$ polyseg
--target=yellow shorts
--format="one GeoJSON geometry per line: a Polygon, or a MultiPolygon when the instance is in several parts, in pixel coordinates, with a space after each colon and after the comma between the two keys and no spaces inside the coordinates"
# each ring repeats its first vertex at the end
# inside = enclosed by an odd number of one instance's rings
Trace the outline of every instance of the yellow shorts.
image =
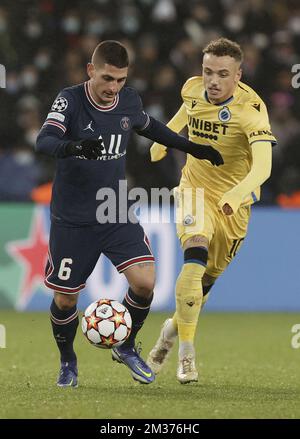
{"type": "Polygon", "coordinates": [[[242,243],[246,236],[251,210],[249,205],[240,207],[235,215],[226,216],[218,209],[217,202],[219,201],[206,195],[204,189],[186,188],[179,187],[174,190],[176,213],[176,218],[177,234],[182,246],[184,245],[185,241],[193,236],[204,236],[209,240],[208,263],[206,273],[211,276],[217,278],[225,269],[235,256],[240,248],[242,243]]]}

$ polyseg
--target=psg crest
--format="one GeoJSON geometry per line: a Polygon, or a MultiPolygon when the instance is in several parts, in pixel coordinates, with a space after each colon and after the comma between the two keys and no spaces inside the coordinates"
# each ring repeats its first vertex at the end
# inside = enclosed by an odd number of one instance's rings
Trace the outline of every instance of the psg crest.
{"type": "Polygon", "coordinates": [[[53,104],[51,108],[54,111],[63,112],[68,106],[68,102],[66,98],[62,97],[58,97],[53,104]]]}
{"type": "Polygon", "coordinates": [[[218,116],[220,121],[222,122],[226,122],[230,120],[231,118],[231,114],[229,108],[226,106],[225,106],[219,111],[218,116]]]}
{"type": "Polygon", "coordinates": [[[130,119],[127,117],[123,117],[120,122],[121,128],[126,131],[130,129],[130,119]]]}

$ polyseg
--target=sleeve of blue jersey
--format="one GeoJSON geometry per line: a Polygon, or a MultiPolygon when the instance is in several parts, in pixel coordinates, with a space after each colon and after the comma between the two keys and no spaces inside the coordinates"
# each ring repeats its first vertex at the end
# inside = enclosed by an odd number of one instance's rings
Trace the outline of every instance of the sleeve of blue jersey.
{"type": "Polygon", "coordinates": [[[74,98],[68,90],[62,90],[54,101],[43,125],[42,126],[37,138],[36,146],[36,150],[52,156],[60,158],[65,156],[65,146],[69,141],[71,139],[64,139],[73,111],[74,113],[75,105],[74,98]]]}
{"type": "Polygon", "coordinates": [[[185,152],[189,152],[190,146],[190,141],[186,138],[176,133],[170,129],[165,125],[149,115],[149,122],[143,129],[135,131],[140,135],[145,137],[153,141],[166,146],[170,148],[174,148],[185,152]]]}
{"type": "Polygon", "coordinates": [[[133,89],[129,87],[126,88],[131,91],[131,96],[133,95],[132,103],[133,101],[134,103],[134,108],[135,108],[134,112],[135,112],[133,120],[133,128],[138,132],[143,130],[146,129],[150,122],[150,118],[148,114],[144,111],[142,101],[138,93],[133,89]]]}

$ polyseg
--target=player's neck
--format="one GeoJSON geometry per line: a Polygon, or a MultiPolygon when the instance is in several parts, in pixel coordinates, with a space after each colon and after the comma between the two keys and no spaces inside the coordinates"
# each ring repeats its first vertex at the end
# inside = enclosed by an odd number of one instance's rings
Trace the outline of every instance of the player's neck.
{"type": "Polygon", "coordinates": [[[102,107],[107,107],[111,106],[114,102],[116,98],[115,96],[110,102],[104,101],[100,98],[99,97],[94,90],[91,81],[88,81],[88,85],[90,94],[94,102],[98,105],[102,107]]]}
{"type": "Polygon", "coordinates": [[[205,92],[205,99],[210,103],[213,105],[218,105],[216,106],[223,105],[224,105],[232,100],[234,96],[232,95],[234,94],[228,94],[228,96],[227,97],[217,98],[216,99],[209,97],[206,91],[205,92]]]}

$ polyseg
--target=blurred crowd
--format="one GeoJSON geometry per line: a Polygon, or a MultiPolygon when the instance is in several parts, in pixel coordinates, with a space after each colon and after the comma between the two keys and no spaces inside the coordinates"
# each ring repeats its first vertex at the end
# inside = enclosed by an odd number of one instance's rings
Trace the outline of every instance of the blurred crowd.
{"type": "MultiPolygon", "coordinates": [[[[241,43],[245,56],[242,80],[254,88],[267,104],[273,132],[278,140],[278,146],[274,148],[273,174],[263,189],[263,203],[268,204],[294,205],[300,190],[300,149],[298,145],[300,134],[300,92],[292,67],[297,64],[300,72],[300,0],[84,0],[24,0],[13,1],[0,0],[0,63],[6,67],[6,88],[0,88],[1,115],[0,122],[0,200],[28,201],[32,198],[33,189],[53,179],[55,164],[53,159],[35,153],[35,139],[55,97],[62,88],[87,80],[86,65],[95,46],[103,39],[116,39],[122,41],[129,50],[131,61],[130,75],[128,83],[140,92],[146,112],[166,123],[181,105],[180,90],[186,79],[201,72],[202,48],[211,40],[223,35],[241,43]]],[[[151,164],[149,158],[149,140],[133,134],[127,158],[127,175],[130,186],[152,187],[165,186],[170,188],[177,185],[185,158],[181,152],[170,151],[166,159],[156,164],[151,164]]]]}

